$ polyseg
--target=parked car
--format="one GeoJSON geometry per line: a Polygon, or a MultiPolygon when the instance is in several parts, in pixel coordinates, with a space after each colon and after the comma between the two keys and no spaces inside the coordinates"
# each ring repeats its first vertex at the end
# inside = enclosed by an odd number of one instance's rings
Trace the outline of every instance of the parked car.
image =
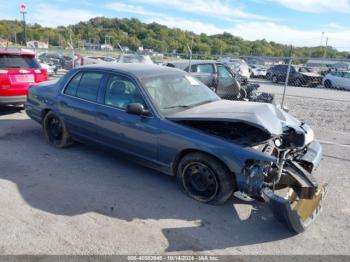
{"type": "Polygon", "coordinates": [[[82,65],[96,64],[111,63],[117,63],[117,59],[109,56],[84,56],[82,60],[82,65]]]}
{"type": "Polygon", "coordinates": [[[48,78],[46,69],[43,69],[37,61],[33,52],[16,50],[0,50],[0,104],[4,105],[11,104],[22,104],[26,101],[27,95],[27,91],[30,84],[46,81],[48,78]]]}
{"type": "MultiPolygon", "coordinates": [[[[61,53],[55,52],[43,52],[38,55],[38,60],[39,58],[40,62],[45,63],[50,65],[54,65],[57,69],[62,69],[69,70],[73,68],[72,56],[65,55],[61,53]]],[[[74,58],[74,67],[79,66],[82,64],[81,60],[82,60],[81,56],[77,53],[74,58]]]]}
{"type": "Polygon", "coordinates": [[[266,77],[267,69],[266,67],[259,65],[250,65],[250,76],[253,78],[264,78],[266,77]]]}
{"type": "Polygon", "coordinates": [[[271,104],[223,100],[201,82],[186,72],[173,68],[150,65],[111,64],[111,65],[88,66],[73,69],[58,81],[35,85],[30,88],[26,109],[27,114],[41,125],[46,141],[58,148],[67,147],[75,141],[94,143],[111,148],[165,173],[176,177],[180,186],[188,196],[201,202],[219,204],[226,202],[236,192],[263,199],[271,206],[276,216],[296,232],[303,232],[320,210],[320,204],[325,194],[325,188],[318,185],[312,174],[321,159],[322,152],[320,143],[314,139],[314,133],[309,126],[271,104]],[[279,196],[281,188],[290,190],[286,198],[279,196]]]}
{"type": "Polygon", "coordinates": [[[130,54],[129,54],[121,54],[118,60],[119,63],[133,63],[150,64],[154,64],[152,60],[149,55],[130,54]]]}
{"type": "Polygon", "coordinates": [[[55,76],[53,75],[57,74],[57,67],[55,65],[51,65],[46,63],[40,63],[41,68],[45,69],[47,72],[48,76],[55,76]]]}
{"type": "Polygon", "coordinates": [[[211,89],[223,99],[236,100],[247,100],[257,102],[262,102],[273,103],[274,98],[271,94],[257,92],[259,85],[250,84],[246,78],[233,72],[227,65],[211,60],[194,60],[190,62],[187,60],[183,61],[169,62],[165,65],[169,67],[174,67],[188,72],[199,80],[211,89]]]}
{"type": "Polygon", "coordinates": [[[198,79],[207,86],[219,95],[220,97],[226,99],[239,98],[245,93],[239,93],[241,92],[239,84],[235,78],[229,67],[221,63],[211,60],[193,60],[191,61],[186,60],[182,61],[168,62],[166,66],[180,69],[190,73],[190,74],[198,79]]]}
{"type": "Polygon", "coordinates": [[[232,71],[240,75],[246,77],[244,78],[249,79],[251,75],[248,64],[242,59],[230,58],[219,58],[218,61],[230,67],[232,71]]]}
{"type": "MultiPolygon", "coordinates": [[[[315,72],[311,72],[305,68],[296,68],[293,64],[290,69],[290,72],[288,84],[296,86],[300,86],[315,87],[321,84],[322,82],[322,75],[319,75],[321,74],[315,72]]],[[[266,77],[268,79],[275,83],[281,82],[285,82],[286,80],[287,75],[288,71],[288,65],[282,65],[284,64],[280,65],[276,65],[267,70],[266,77]]]]}
{"type": "Polygon", "coordinates": [[[323,80],[323,85],[327,88],[337,88],[341,89],[350,90],[350,72],[348,71],[334,71],[336,72],[331,72],[326,75],[323,80]]]}

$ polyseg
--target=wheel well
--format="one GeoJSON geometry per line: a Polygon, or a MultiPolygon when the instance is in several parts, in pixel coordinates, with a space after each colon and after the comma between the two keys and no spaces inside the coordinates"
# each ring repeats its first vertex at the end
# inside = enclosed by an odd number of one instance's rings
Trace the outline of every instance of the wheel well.
{"type": "Polygon", "coordinates": [[[201,153],[211,157],[215,159],[219,162],[228,170],[232,173],[226,163],[224,162],[214,155],[197,149],[185,149],[178,154],[172,164],[172,173],[175,177],[177,174],[177,168],[180,161],[184,156],[189,154],[192,153],[201,153]]]}
{"type": "Polygon", "coordinates": [[[41,116],[41,121],[43,121],[47,113],[51,111],[50,109],[44,109],[43,111],[42,109],[41,116]]]}

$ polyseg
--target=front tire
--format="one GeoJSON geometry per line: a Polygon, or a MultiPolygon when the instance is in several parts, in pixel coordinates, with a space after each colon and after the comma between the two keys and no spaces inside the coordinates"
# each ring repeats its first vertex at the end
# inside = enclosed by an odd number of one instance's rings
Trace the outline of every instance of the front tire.
{"type": "Polygon", "coordinates": [[[73,144],[73,140],[70,135],[63,120],[61,118],[51,111],[45,115],[42,126],[45,139],[47,140],[47,142],[57,148],[64,148],[69,146],[73,144]]]}
{"type": "Polygon", "coordinates": [[[199,152],[197,153],[191,153],[183,157],[178,164],[177,173],[177,179],[180,186],[186,194],[197,201],[218,205],[225,203],[233,194],[235,186],[234,181],[234,177],[224,165],[216,159],[208,155],[199,152]]]}
{"type": "Polygon", "coordinates": [[[331,81],[327,79],[324,84],[326,88],[333,88],[333,86],[331,81]]]}

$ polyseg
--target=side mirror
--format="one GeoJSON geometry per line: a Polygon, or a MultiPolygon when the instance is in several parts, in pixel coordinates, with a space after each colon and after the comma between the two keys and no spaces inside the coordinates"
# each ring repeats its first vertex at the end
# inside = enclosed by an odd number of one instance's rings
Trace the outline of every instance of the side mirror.
{"type": "Polygon", "coordinates": [[[126,111],[129,114],[143,116],[149,116],[150,114],[150,112],[144,108],[144,106],[140,103],[132,103],[127,106],[126,111]]]}

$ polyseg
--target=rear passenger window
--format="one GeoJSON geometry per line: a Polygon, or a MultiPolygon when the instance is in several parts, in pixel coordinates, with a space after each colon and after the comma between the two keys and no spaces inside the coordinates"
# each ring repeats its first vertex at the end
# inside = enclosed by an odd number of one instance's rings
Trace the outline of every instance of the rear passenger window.
{"type": "Polygon", "coordinates": [[[100,73],[87,72],[82,75],[82,76],[79,83],[77,91],[76,96],[80,98],[95,102],[97,101],[98,92],[101,80],[102,80],[104,74],[100,73]]]}
{"type": "Polygon", "coordinates": [[[82,73],[78,73],[69,83],[66,88],[64,92],[64,93],[68,95],[75,96],[77,91],[78,86],[82,75],[82,73]]]}
{"type": "Polygon", "coordinates": [[[206,73],[214,73],[214,69],[212,64],[201,64],[197,66],[197,72],[206,73]]]}

